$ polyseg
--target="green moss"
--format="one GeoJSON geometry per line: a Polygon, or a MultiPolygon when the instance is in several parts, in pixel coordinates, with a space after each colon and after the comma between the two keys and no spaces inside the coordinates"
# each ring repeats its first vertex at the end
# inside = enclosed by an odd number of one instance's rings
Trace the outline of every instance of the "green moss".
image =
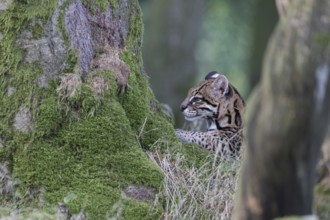
{"type": "Polygon", "coordinates": [[[134,133],[130,129],[129,123],[121,106],[118,102],[109,100],[109,102],[105,103],[98,109],[95,117],[82,119],[78,122],[67,126],[62,129],[57,137],[50,141],[46,142],[42,139],[33,141],[27,145],[19,147],[15,156],[14,176],[24,182],[24,185],[40,187],[45,187],[46,192],[46,198],[51,204],[55,204],[66,196],[69,191],[79,196],[70,204],[68,204],[73,211],[79,211],[80,208],[84,208],[94,219],[101,219],[104,217],[111,206],[118,198],[122,189],[133,183],[147,185],[157,189],[161,186],[162,175],[159,171],[138,147],[135,141],[134,133]],[[80,207],[83,203],[86,207],[80,207]],[[111,115],[107,114],[110,110],[111,115]]]}
{"type": "Polygon", "coordinates": [[[111,7],[113,11],[114,16],[117,18],[118,16],[119,4],[120,3],[115,0],[108,0],[108,2],[109,2],[111,7]]]}
{"type": "MultiPolygon", "coordinates": [[[[73,212],[78,212],[82,208],[91,216],[96,219],[102,219],[109,210],[112,204],[118,199],[122,189],[133,183],[147,185],[157,189],[161,186],[162,174],[147,158],[138,146],[135,138],[135,134],[132,130],[125,111],[115,95],[115,84],[113,76],[110,72],[103,71],[96,74],[92,74],[87,82],[80,84],[74,96],[66,100],[72,111],[77,111],[80,116],[80,121],[74,120],[69,124],[65,124],[56,93],[47,93],[46,97],[42,99],[36,117],[36,132],[37,136],[25,145],[20,145],[22,139],[16,140],[16,153],[14,159],[14,165],[13,175],[22,181],[24,186],[44,187],[46,191],[46,199],[52,204],[62,201],[69,192],[74,193],[78,198],[68,204],[73,212]],[[88,83],[95,76],[107,77],[110,87],[104,94],[103,99],[98,99],[92,92],[88,83]],[[93,108],[93,115],[89,114],[93,108]]],[[[148,207],[152,205],[139,205],[131,209],[148,207]]],[[[27,187],[21,187],[22,194],[26,191],[27,187]]],[[[33,205],[30,203],[23,203],[27,207],[33,205]]]]}
{"type": "Polygon", "coordinates": [[[1,108],[0,115],[1,113],[0,122],[0,136],[4,137],[12,136],[13,134],[11,127],[13,123],[16,114],[20,108],[20,107],[33,108],[33,105],[37,103],[37,99],[34,95],[36,92],[36,85],[35,81],[37,76],[41,74],[41,70],[37,64],[25,64],[17,68],[15,72],[11,72],[12,75],[5,74],[1,76],[0,81],[0,87],[2,92],[0,94],[1,104],[1,108]],[[10,96],[7,91],[11,87],[12,93],[10,96]],[[33,97],[32,99],[29,97],[33,97]]]}
{"type": "Polygon", "coordinates": [[[61,5],[59,14],[57,23],[57,27],[58,27],[61,34],[61,36],[64,41],[66,46],[67,46],[71,49],[69,46],[69,37],[66,30],[65,25],[65,15],[66,11],[65,9],[70,5],[71,1],[67,0],[65,0],[62,5],[61,5]]]}
{"type": "Polygon", "coordinates": [[[34,39],[38,39],[42,37],[43,35],[43,28],[40,24],[36,23],[38,24],[34,24],[32,28],[32,38],[34,39]]]}
{"type": "Polygon", "coordinates": [[[118,16],[118,12],[119,4],[120,4],[118,1],[114,0],[97,0],[92,2],[89,0],[83,0],[83,2],[84,4],[89,6],[92,13],[95,14],[97,8],[101,9],[101,11],[106,11],[110,5],[112,9],[112,12],[115,18],[119,17],[118,16]]]}
{"type": "Polygon", "coordinates": [[[138,9],[138,13],[134,12],[131,12],[131,28],[126,43],[126,49],[120,54],[120,58],[130,67],[131,75],[129,81],[130,88],[127,93],[120,97],[119,101],[125,110],[133,130],[137,135],[142,145],[146,149],[151,149],[155,147],[165,150],[169,148],[173,153],[178,152],[183,153],[193,165],[201,166],[204,162],[205,158],[210,153],[201,149],[196,145],[187,143],[182,143],[176,138],[172,122],[166,115],[161,112],[160,107],[149,87],[148,80],[142,73],[143,65],[141,50],[143,29],[143,25],[140,15],[140,9],[138,9]]]}
{"type": "MultiPolygon", "coordinates": [[[[203,154],[195,145],[183,144],[176,139],[171,121],[160,110],[159,105],[149,87],[147,78],[142,74],[143,65],[141,53],[142,34],[143,28],[139,7],[137,10],[130,6],[131,16],[130,30],[120,57],[130,68],[129,91],[118,97],[116,92],[117,88],[113,74],[109,71],[91,72],[85,82],[79,84],[74,95],[63,98],[56,92],[59,82],[51,80],[49,89],[37,87],[37,79],[43,72],[37,63],[27,64],[22,63],[22,50],[16,47],[16,36],[22,31],[31,27],[30,23],[35,17],[41,22],[47,22],[58,1],[49,0],[43,1],[33,0],[14,2],[9,10],[0,14],[0,32],[4,33],[0,46],[0,56],[2,60],[0,64],[0,138],[5,141],[5,147],[0,149],[0,161],[8,161],[14,177],[19,180],[18,191],[23,197],[18,207],[39,207],[37,197],[31,200],[27,192],[31,189],[45,188],[45,200],[50,204],[46,208],[54,207],[58,202],[65,201],[73,213],[84,209],[90,219],[102,219],[110,212],[112,207],[121,197],[122,191],[131,184],[145,185],[153,188],[157,191],[162,185],[163,176],[160,170],[147,157],[140,147],[152,150],[156,146],[165,149],[169,148],[186,153],[193,163],[202,163],[203,154]],[[15,131],[12,126],[16,113],[22,105],[32,112],[36,130],[28,134],[15,131]],[[104,77],[109,87],[101,94],[95,94],[91,87],[92,77],[104,77]],[[7,92],[9,87],[15,91],[9,96],[7,92]],[[68,195],[75,195],[74,199],[68,200],[68,195]]],[[[151,202],[143,202],[131,199],[125,199],[123,213],[124,219],[160,219],[161,207],[154,209],[151,202]]],[[[77,71],[77,53],[73,50],[68,50],[66,60],[67,66],[64,72],[72,73],[77,71]]],[[[59,26],[68,47],[69,43],[64,24],[64,12],[70,1],[65,1],[59,14],[59,26]]],[[[119,1],[97,1],[109,4],[114,10],[118,9],[119,1]]],[[[41,37],[42,27],[34,26],[34,38],[41,37]]],[[[136,4],[134,0],[127,5],[136,4]]]]}
{"type": "Polygon", "coordinates": [[[65,104],[67,104],[70,109],[69,109],[71,112],[78,113],[79,117],[90,116],[94,115],[95,112],[101,103],[100,102],[95,96],[90,86],[91,85],[89,85],[85,83],[82,83],[76,87],[76,91],[74,95],[70,96],[68,96],[65,100],[65,104]]]}
{"type": "MultiPolygon", "coordinates": [[[[11,4],[9,9],[0,13],[0,32],[4,33],[3,38],[0,42],[0,55],[1,59],[0,68],[0,87],[1,91],[0,96],[1,101],[0,118],[0,136],[12,136],[12,132],[10,128],[14,115],[22,104],[30,105],[31,104],[26,95],[34,92],[36,88],[34,88],[36,76],[40,74],[40,68],[35,64],[29,64],[19,65],[22,57],[22,51],[16,47],[16,39],[21,31],[27,28],[32,19],[38,18],[43,19],[48,19],[56,5],[56,1],[48,0],[41,2],[37,0],[32,0],[28,2],[22,1],[16,1],[11,4]],[[7,90],[9,87],[13,89],[14,93],[8,97],[7,90]]],[[[36,34],[39,31],[35,31],[36,34]]]]}
{"type": "Polygon", "coordinates": [[[63,4],[61,5],[57,23],[57,27],[59,28],[59,31],[66,47],[67,47],[66,60],[66,64],[63,73],[74,73],[79,72],[78,63],[78,55],[76,50],[71,47],[70,42],[69,36],[66,30],[65,23],[65,18],[66,8],[70,5],[71,1],[67,0],[65,0],[63,4]]]}
{"type": "Polygon", "coordinates": [[[97,0],[96,3],[102,11],[105,11],[109,5],[108,1],[102,0],[97,0]]]}
{"type": "Polygon", "coordinates": [[[53,96],[51,96],[41,100],[41,102],[37,112],[36,123],[36,133],[41,136],[46,135],[52,135],[58,129],[59,129],[60,125],[63,121],[63,118],[59,107],[57,98],[53,96]]]}
{"type": "Polygon", "coordinates": [[[320,219],[330,219],[330,211],[329,207],[330,199],[330,189],[329,185],[321,183],[315,187],[314,194],[314,212],[318,215],[320,219]]]}
{"type": "MultiPolygon", "coordinates": [[[[140,68],[136,70],[142,74],[142,68],[143,64],[142,57],[142,51],[141,49],[142,45],[142,41],[144,28],[142,19],[141,14],[142,13],[140,8],[138,7],[137,9],[133,8],[135,9],[130,8],[130,15],[131,13],[130,22],[130,31],[125,43],[126,44],[125,49],[126,47],[126,51],[123,52],[121,58],[125,59],[129,59],[131,62],[128,63],[134,63],[140,68]],[[131,56],[130,57],[127,55],[131,54],[131,56]],[[129,53],[126,52],[131,52],[129,53]]],[[[131,0],[131,4],[136,4],[135,0],[131,0]]]]}
{"type": "Polygon", "coordinates": [[[78,71],[76,71],[78,63],[78,59],[77,52],[75,50],[71,49],[70,48],[67,52],[66,56],[66,60],[67,64],[64,69],[63,72],[64,73],[73,73],[78,71]]]}
{"type": "Polygon", "coordinates": [[[157,209],[153,208],[151,204],[143,202],[138,202],[134,200],[129,199],[124,202],[123,219],[128,220],[134,219],[139,220],[147,220],[160,219],[161,215],[161,209],[159,208],[157,209]]]}

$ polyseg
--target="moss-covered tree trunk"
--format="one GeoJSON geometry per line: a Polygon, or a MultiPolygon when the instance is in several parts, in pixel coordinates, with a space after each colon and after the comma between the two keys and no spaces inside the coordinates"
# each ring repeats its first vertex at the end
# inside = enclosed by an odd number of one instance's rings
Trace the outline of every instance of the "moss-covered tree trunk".
{"type": "Polygon", "coordinates": [[[272,219],[279,216],[296,215],[307,215],[312,213],[313,189],[315,181],[315,168],[328,123],[330,108],[330,78],[329,74],[330,62],[330,1],[326,0],[311,1],[307,0],[292,1],[287,16],[280,21],[270,41],[264,62],[262,79],[258,89],[254,93],[248,105],[246,134],[247,138],[246,158],[242,166],[242,173],[239,196],[234,219],[272,219]]]}
{"type": "Polygon", "coordinates": [[[148,160],[141,147],[148,149],[158,140],[174,140],[174,131],[169,119],[160,112],[158,103],[153,96],[143,71],[141,51],[142,26],[141,13],[137,0],[47,0],[11,1],[7,0],[0,3],[0,155],[0,197],[0,206],[20,208],[37,207],[52,211],[56,204],[63,203],[60,207],[69,207],[71,213],[77,213],[82,209],[90,219],[103,219],[107,216],[117,215],[127,219],[157,219],[160,214],[160,207],[152,207],[152,201],[162,182],[162,174],[155,165],[148,160]]]}

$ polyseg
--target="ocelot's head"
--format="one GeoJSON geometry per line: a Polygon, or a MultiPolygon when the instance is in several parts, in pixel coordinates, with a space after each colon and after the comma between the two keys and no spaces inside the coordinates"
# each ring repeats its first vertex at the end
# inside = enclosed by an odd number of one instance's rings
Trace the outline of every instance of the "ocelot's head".
{"type": "Polygon", "coordinates": [[[244,108],[244,101],[236,89],[230,84],[225,76],[214,71],[207,74],[204,81],[195,86],[190,89],[187,96],[180,106],[180,110],[181,110],[186,120],[191,121],[201,118],[205,118],[210,120],[214,122],[218,129],[227,128],[240,128],[242,125],[242,116],[244,108]]]}

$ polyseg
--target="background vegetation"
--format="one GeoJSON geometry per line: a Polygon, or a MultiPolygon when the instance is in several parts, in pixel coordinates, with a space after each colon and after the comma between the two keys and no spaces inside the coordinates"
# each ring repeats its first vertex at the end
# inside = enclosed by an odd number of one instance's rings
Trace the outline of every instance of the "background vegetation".
{"type": "MultiPolygon", "coordinates": [[[[258,0],[238,1],[216,0],[206,1],[191,1],[191,6],[180,9],[181,14],[185,15],[186,11],[191,11],[195,4],[200,10],[193,19],[186,17],[183,22],[181,17],[176,15],[176,9],[173,2],[167,1],[170,6],[164,7],[160,1],[141,1],[144,14],[145,31],[144,56],[145,69],[149,73],[151,85],[156,95],[161,102],[167,103],[172,107],[176,121],[176,126],[182,126],[183,121],[178,106],[185,96],[189,86],[201,80],[208,71],[216,70],[226,75],[238,89],[245,99],[249,100],[251,92],[256,86],[260,79],[265,50],[276,25],[280,20],[279,13],[283,16],[287,15],[287,3],[292,1],[264,1],[258,0]],[[186,45],[190,38],[185,35],[187,26],[194,26],[197,37],[193,36],[195,44],[186,45]],[[166,20],[163,13],[172,18],[170,23],[156,23],[160,19],[166,20]],[[180,38],[174,38],[169,30],[175,25],[173,32],[184,37],[180,38]],[[160,35],[168,41],[159,41],[160,35]],[[161,48],[155,47],[156,43],[164,46],[161,48]],[[171,60],[166,57],[171,55],[175,58],[171,60]],[[188,69],[183,67],[187,65],[194,68],[188,69]],[[157,7],[157,12],[153,11],[157,7]]],[[[326,204],[329,200],[329,151],[330,147],[329,142],[325,141],[322,148],[321,158],[318,169],[317,180],[319,184],[316,188],[315,201],[316,206],[314,210],[318,213],[321,219],[329,219],[329,208],[326,204]]],[[[328,51],[327,42],[322,47],[328,51]]],[[[328,57],[325,62],[329,63],[328,57]]]]}
{"type": "Polygon", "coordinates": [[[178,1],[151,1],[145,0],[141,2],[144,15],[145,31],[144,35],[143,52],[145,70],[149,73],[151,85],[157,97],[161,102],[169,104],[172,108],[178,125],[182,125],[182,119],[178,106],[185,96],[188,88],[193,84],[202,79],[210,71],[215,70],[226,75],[229,79],[238,89],[246,100],[260,76],[263,56],[266,45],[278,19],[275,5],[275,1],[265,1],[255,0],[241,1],[213,0],[207,1],[195,0],[188,6],[184,4],[181,8],[178,1]],[[195,7],[195,13],[189,17],[184,16],[195,7]],[[187,28],[191,26],[193,30],[187,33],[187,28]]]}

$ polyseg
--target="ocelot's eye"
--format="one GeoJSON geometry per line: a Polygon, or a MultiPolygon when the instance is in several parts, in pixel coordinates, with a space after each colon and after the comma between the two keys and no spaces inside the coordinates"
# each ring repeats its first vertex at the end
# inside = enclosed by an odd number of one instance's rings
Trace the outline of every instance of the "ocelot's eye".
{"type": "Polygon", "coordinates": [[[201,102],[202,101],[201,98],[195,97],[191,100],[191,103],[201,102]]]}

